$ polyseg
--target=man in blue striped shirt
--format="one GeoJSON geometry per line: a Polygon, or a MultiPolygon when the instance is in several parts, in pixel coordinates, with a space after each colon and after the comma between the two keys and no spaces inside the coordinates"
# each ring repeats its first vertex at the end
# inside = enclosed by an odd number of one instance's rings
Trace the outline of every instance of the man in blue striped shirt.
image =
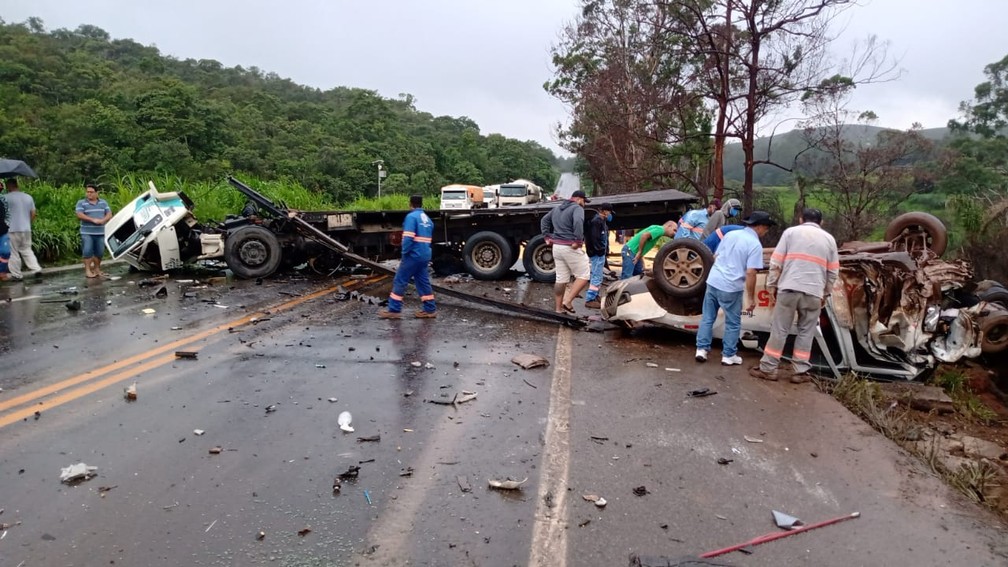
{"type": "Polygon", "coordinates": [[[92,278],[104,276],[100,269],[101,260],[104,252],[104,226],[112,216],[111,210],[107,202],[99,197],[97,187],[89,183],[86,187],[86,197],[78,201],[76,207],[76,215],[81,221],[80,229],[82,244],[82,255],[86,278],[92,278]]]}

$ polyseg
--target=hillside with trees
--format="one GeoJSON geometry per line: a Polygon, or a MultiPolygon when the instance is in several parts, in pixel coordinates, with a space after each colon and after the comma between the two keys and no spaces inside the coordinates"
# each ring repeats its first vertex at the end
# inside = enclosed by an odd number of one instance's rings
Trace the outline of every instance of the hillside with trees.
{"type": "Polygon", "coordinates": [[[340,86],[325,90],[304,86],[258,68],[226,67],[214,60],[175,59],[129,39],[114,39],[97,26],[83,25],[74,30],[46,30],[42,21],[35,17],[22,24],[0,24],[0,155],[28,161],[46,182],[56,185],[91,181],[110,182],[127,175],[158,175],[193,181],[220,179],[229,171],[265,179],[285,179],[327,194],[337,203],[377,192],[379,159],[387,176],[382,182],[382,190],[433,193],[442,185],[457,182],[481,185],[527,177],[543,187],[554,187],[558,177],[554,153],[534,141],[519,141],[497,134],[483,135],[475,122],[465,117],[435,116],[418,109],[409,93],[390,100],[368,90],[340,86]]]}

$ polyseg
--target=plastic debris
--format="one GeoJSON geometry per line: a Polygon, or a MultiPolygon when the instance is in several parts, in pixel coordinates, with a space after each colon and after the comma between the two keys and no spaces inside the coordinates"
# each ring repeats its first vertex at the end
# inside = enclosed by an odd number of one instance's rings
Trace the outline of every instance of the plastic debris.
{"type": "Polygon", "coordinates": [[[128,401],[135,401],[137,398],[137,383],[135,382],[127,388],[124,388],[124,398],[128,401]]]}
{"type": "Polygon", "coordinates": [[[156,312],[156,310],[151,308],[146,308],[142,310],[143,315],[144,314],[148,314],[146,315],[155,314],[156,312]]]}
{"type": "Polygon", "coordinates": [[[504,480],[488,479],[489,487],[504,490],[513,490],[520,489],[523,484],[529,479],[527,477],[519,481],[508,478],[504,480]]]}
{"type": "Polygon", "coordinates": [[[763,443],[763,440],[758,438],[748,436],[744,436],[744,440],[751,443],[763,443]]]}
{"type": "Polygon", "coordinates": [[[369,492],[366,488],[363,492],[365,498],[368,504],[368,505],[372,505],[372,501],[370,497],[369,492]]]}
{"type": "Polygon", "coordinates": [[[646,367],[651,368],[658,368],[659,365],[655,363],[649,363],[646,363],[646,367]]]}
{"type": "Polygon", "coordinates": [[[195,435],[200,436],[204,435],[205,431],[201,429],[194,429],[193,432],[195,435]]]}
{"type": "Polygon", "coordinates": [[[796,517],[774,510],[772,510],[774,521],[777,526],[784,529],[794,529],[805,525],[804,523],[796,517]]]}
{"type": "Polygon", "coordinates": [[[327,367],[326,366],[325,364],[315,364],[315,368],[319,369],[323,369],[327,367]]]}
{"type": "Polygon", "coordinates": [[[97,467],[88,465],[82,462],[61,468],[60,480],[64,483],[71,483],[80,480],[87,480],[96,475],[97,467]]]}
{"type": "Polygon", "coordinates": [[[412,367],[414,367],[418,368],[422,366],[422,363],[418,361],[414,361],[410,363],[412,367]]]}
{"type": "Polygon", "coordinates": [[[340,413],[337,421],[339,425],[341,430],[348,433],[354,432],[354,428],[351,426],[352,418],[352,414],[348,411],[344,411],[340,413]]]}
{"type": "Polygon", "coordinates": [[[532,354],[517,354],[511,360],[511,362],[518,365],[524,369],[528,369],[542,367],[548,367],[550,362],[541,356],[532,354]]]}
{"type": "Polygon", "coordinates": [[[338,401],[338,399],[334,397],[330,397],[329,399],[328,397],[328,402],[333,403],[339,402],[338,401]]]}
{"type": "Polygon", "coordinates": [[[671,372],[681,372],[681,370],[680,368],[676,368],[666,367],[665,370],[671,372]]]}

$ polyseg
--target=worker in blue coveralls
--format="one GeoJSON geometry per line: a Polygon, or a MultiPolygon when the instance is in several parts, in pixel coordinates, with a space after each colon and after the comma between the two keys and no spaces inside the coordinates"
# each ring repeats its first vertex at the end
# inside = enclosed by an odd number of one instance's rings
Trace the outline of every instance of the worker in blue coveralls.
{"type": "Polygon", "coordinates": [[[422,195],[411,195],[410,200],[411,211],[404,219],[402,245],[402,259],[394,277],[392,290],[389,297],[387,309],[380,311],[378,317],[388,319],[400,319],[401,315],[403,297],[410,281],[412,279],[423,303],[423,309],[414,313],[416,318],[435,318],[437,314],[435,300],[428,272],[428,265],[432,256],[431,245],[434,225],[432,220],[422,209],[422,195]]]}

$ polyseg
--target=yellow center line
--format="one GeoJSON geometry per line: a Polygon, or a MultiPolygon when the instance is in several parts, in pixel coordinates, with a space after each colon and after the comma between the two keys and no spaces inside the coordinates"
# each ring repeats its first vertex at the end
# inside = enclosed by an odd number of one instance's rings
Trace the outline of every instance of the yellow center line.
{"type": "MultiPolygon", "coordinates": [[[[267,314],[287,311],[301,304],[337,291],[342,287],[338,284],[285,302],[276,306],[252,313],[235,320],[213,327],[181,339],[176,340],[145,352],[99,368],[91,370],[7,400],[0,402],[0,412],[26,404],[34,405],[0,417],[0,428],[32,415],[38,408],[39,400],[83,383],[98,379],[109,373],[116,373],[91,383],[86,386],[61,393],[45,401],[45,408],[50,409],[146,371],[171,362],[175,359],[174,353],[158,357],[165,353],[196,343],[223,331],[248,324],[253,320],[267,314]],[[115,372],[135,364],[138,366],[120,372],[115,372]]],[[[347,285],[344,289],[351,288],[377,281],[385,276],[364,279],[347,285]]]]}

